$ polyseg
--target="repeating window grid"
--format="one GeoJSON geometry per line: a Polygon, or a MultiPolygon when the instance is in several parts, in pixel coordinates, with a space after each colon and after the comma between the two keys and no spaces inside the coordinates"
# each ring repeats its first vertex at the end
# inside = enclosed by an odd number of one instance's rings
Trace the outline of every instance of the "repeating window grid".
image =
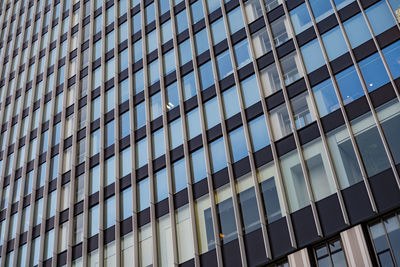
{"type": "MultiPolygon", "coordinates": [[[[316,121],[321,138],[324,150],[323,153],[327,156],[328,160],[328,171],[332,173],[332,175],[335,185],[335,193],[337,194],[343,217],[346,224],[350,223],[347,212],[342,193],[339,184],[337,175],[335,170],[333,166],[333,161],[330,155],[325,133],[324,133],[320,116],[316,116],[316,121]]],[[[319,31],[314,17],[311,10],[311,7],[308,1],[306,0],[306,4],[313,24],[314,29],[317,34],[317,36],[326,64],[331,79],[333,76],[332,71],[329,64],[329,60],[319,31]]],[[[316,103],[313,92],[311,88],[310,82],[307,75],[304,75],[304,80],[306,84],[308,93],[310,96],[312,109],[318,114],[318,111],[316,103]]],[[[296,38],[293,38],[297,53],[300,54],[300,48],[296,38]]],[[[306,68],[303,60],[300,58],[301,65],[304,73],[306,73],[306,68]]],[[[290,21],[292,32],[294,32],[294,28],[290,21]]],[[[287,14],[290,12],[285,7],[287,14]]],[[[317,214],[314,216],[318,216],[317,214]]]]}
{"type": "MultiPolygon", "coordinates": [[[[168,193],[168,204],[170,212],[169,216],[171,228],[172,237],[172,249],[174,264],[179,264],[178,259],[177,238],[176,240],[177,233],[175,215],[175,211],[174,202],[174,188],[172,180],[172,175],[170,153],[168,153],[170,146],[170,142],[168,127],[167,115],[166,90],[161,90],[162,108],[162,114],[164,134],[164,145],[166,169],[167,173],[168,193]]],[[[160,88],[166,88],[164,82],[163,78],[166,70],[163,69],[163,59],[161,45],[162,42],[158,41],[158,46],[159,71],[160,75],[160,88]]],[[[160,13],[159,2],[155,1],[155,6],[157,39],[162,41],[161,36],[160,13]]],[[[172,25],[172,35],[176,37],[175,17],[173,13],[174,10],[170,2],[170,14],[172,25]]],[[[160,262],[159,255],[161,252],[157,245],[158,253],[153,253],[154,263],[160,262]]],[[[153,241],[159,242],[159,236],[157,236],[157,231],[153,233],[153,241]]],[[[176,70],[178,71],[178,61],[179,63],[178,57],[176,52],[175,54],[176,70]]],[[[177,51],[177,46],[174,46],[174,50],[177,51]]],[[[179,74],[177,71],[177,78],[179,74]]]]}
{"type": "MultiPolygon", "coordinates": [[[[194,261],[198,266],[200,263],[198,243],[198,240],[196,232],[196,223],[193,194],[193,181],[190,169],[190,165],[189,156],[190,158],[188,143],[189,138],[185,116],[184,108],[183,85],[182,79],[177,79],[178,89],[180,116],[182,127],[182,132],[185,166],[186,175],[188,200],[190,212],[190,217],[192,224],[191,231],[194,243],[194,261]]],[[[198,106],[200,113],[203,114],[203,108],[201,96],[198,68],[193,68],[198,106]]],[[[193,27],[188,27],[188,30],[190,38],[190,43],[192,62],[193,66],[197,66],[197,64],[194,41],[193,27]]],[[[175,16],[171,16],[173,28],[173,34],[174,50],[179,52],[176,32],[176,20],[175,16]]],[[[178,52],[175,53],[176,71],[177,77],[181,77],[179,58],[178,52]]],[[[191,22],[190,2],[185,0],[186,9],[187,21],[191,22]]],[[[204,129],[204,121],[202,115],[200,117],[202,129],[204,129]]],[[[174,10],[171,2],[170,4],[170,11],[174,10]]],[[[206,147],[205,143],[203,139],[203,147],[206,147]]],[[[204,133],[202,133],[204,138],[204,133]]]]}
{"type": "MultiPolygon", "coordinates": [[[[26,177],[24,174],[25,170],[26,161],[25,157],[30,152],[25,149],[25,155],[23,155],[24,159],[22,165],[22,177],[16,177],[14,171],[12,175],[11,181],[13,181],[13,187],[15,184],[16,178],[19,178],[21,181],[20,188],[20,196],[18,199],[18,209],[17,230],[14,245],[14,262],[18,257],[19,252],[18,247],[20,236],[20,229],[23,204],[23,200],[24,192],[26,177]]],[[[15,148],[20,147],[19,142],[22,132],[21,125],[18,126],[17,134],[18,138],[15,143],[15,148]]],[[[18,118],[18,122],[22,120],[24,106],[23,103],[20,107],[18,118]]],[[[24,60],[20,56],[22,53],[22,44],[18,50],[20,50],[18,54],[19,60],[24,60]]],[[[26,94],[21,94],[21,102],[24,103],[26,94]]],[[[15,161],[12,168],[17,169],[17,162],[15,161]]],[[[21,16],[27,13],[28,5],[26,4],[25,11],[21,16]]],[[[23,29],[20,34],[24,34],[25,32],[23,29]]],[[[25,142],[24,146],[27,147],[27,142],[25,142]]],[[[24,87],[20,90],[22,91],[25,89],[24,87]]],[[[19,153],[23,152],[18,150],[18,154],[19,153]]],[[[26,21],[26,17],[23,19],[26,21]]],[[[19,80],[19,74],[18,77],[19,80]]],[[[34,89],[29,89],[32,90],[34,89]]]]}
{"type": "MultiPolygon", "coordinates": [[[[267,128],[269,135],[270,144],[273,157],[274,166],[276,171],[277,181],[280,188],[284,189],[283,175],[279,163],[279,157],[277,151],[276,145],[273,138],[272,124],[269,118],[269,113],[266,104],[263,88],[259,71],[254,71],[257,79],[257,83],[259,87],[259,92],[262,99],[261,101],[263,112],[267,128]]],[[[280,211],[284,214],[281,215],[286,218],[286,221],[292,246],[296,248],[296,238],[295,238],[293,225],[289,209],[288,198],[285,190],[282,190],[284,210],[280,211]]],[[[266,26],[267,33],[269,40],[273,40],[272,29],[266,25],[268,25],[268,20],[266,7],[261,3],[262,16],[264,20],[266,26]]],[[[278,63],[275,50],[272,50],[276,64],[279,69],[278,74],[283,73],[278,63]]],[[[249,45],[253,58],[256,58],[255,53],[255,49],[253,45],[253,42],[249,42],[249,45]]],[[[246,34],[249,38],[249,27],[247,23],[245,23],[246,34]]],[[[256,197],[259,198],[260,196],[259,189],[256,189],[256,197]]],[[[253,62],[254,69],[257,70],[257,65],[255,59],[253,62]]],[[[278,79],[282,80],[281,75],[278,79]]],[[[258,184],[256,188],[260,188],[258,184]]],[[[247,17],[244,12],[244,17],[247,17]]],[[[268,249],[267,247],[267,252],[269,252],[268,249]]]]}
{"type": "MultiPolygon", "coordinates": [[[[7,219],[9,216],[10,218],[11,205],[8,206],[10,207],[7,207],[6,219],[5,221],[6,223],[6,229],[9,227],[10,219],[7,219]]],[[[8,147],[6,147],[3,153],[4,162],[6,162],[7,159],[6,156],[8,153],[8,147]]],[[[10,186],[12,190],[14,185],[14,184],[10,178],[10,186]]],[[[14,104],[12,100],[10,104],[10,107],[13,107],[14,104]]],[[[3,168],[3,175],[2,175],[4,178],[5,174],[5,168],[3,168]]],[[[7,135],[6,140],[9,138],[8,135],[9,130],[8,132],[7,130],[7,135]]],[[[3,187],[4,180],[6,179],[2,179],[2,185],[3,187]]],[[[5,104],[6,101],[3,101],[3,105],[5,104]]],[[[10,191],[10,195],[12,193],[11,189],[10,191]]],[[[6,85],[8,85],[7,83],[6,81],[6,85]]],[[[8,239],[8,236],[7,238],[4,239],[8,239]]],[[[4,111],[4,105],[3,108],[4,111]]],[[[4,112],[2,111],[2,112],[3,114],[4,112]]],[[[4,132],[3,134],[5,134],[4,132]]],[[[8,203],[10,204],[12,203],[8,203]]],[[[12,99],[13,101],[13,98],[12,99]]],[[[11,114],[10,115],[11,117],[11,114]]],[[[2,191],[3,193],[3,190],[2,191]]],[[[4,252],[5,254],[5,251],[4,252]]]]}
{"type": "MultiPolygon", "coordinates": [[[[9,201],[6,214],[6,229],[10,228],[9,227],[10,221],[11,220],[7,218],[11,218],[11,206],[12,202],[13,201],[9,201]]],[[[14,187],[15,183],[14,182],[15,177],[14,177],[13,173],[12,173],[9,184],[10,189],[9,194],[9,199],[11,200],[11,197],[14,191],[14,187]]],[[[13,164],[13,168],[15,168],[16,162],[16,160],[14,160],[13,164]]],[[[9,238],[7,234],[7,238],[3,238],[6,240],[10,239],[9,238]]],[[[17,229],[16,237],[17,237],[19,232],[17,229]]],[[[3,158],[5,159],[6,157],[4,154],[3,158]]],[[[20,218],[17,218],[17,222],[18,222],[20,218]]],[[[17,18],[18,18],[20,13],[18,13],[17,18]]],[[[19,206],[21,206],[21,202],[20,201],[19,206]]],[[[12,231],[8,231],[9,234],[12,231]]],[[[18,146],[18,140],[16,143],[17,143],[18,146]]],[[[15,6],[12,8],[16,8],[15,6]]],[[[10,106],[12,104],[11,102],[10,106]]],[[[13,40],[12,42],[14,42],[13,40]]],[[[18,130],[17,132],[19,132],[18,130]]],[[[4,180],[3,178],[2,180],[4,180]]],[[[2,189],[1,191],[3,191],[2,189]]],[[[20,217],[19,215],[18,217],[20,217]]],[[[5,235],[4,237],[6,237],[5,235]]],[[[10,67],[11,69],[11,66],[10,67]]]]}
{"type": "MultiPolygon", "coordinates": [[[[397,212],[374,221],[369,224],[368,231],[369,237],[370,237],[375,256],[378,261],[379,266],[382,266],[378,252],[377,253],[378,250],[374,241],[373,232],[370,227],[380,224],[384,232],[385,238],[386,243],[387,241],[388,247],[386,250],[390,250],[389,251],[392,262],[396,262],[396,255],[391,240],[389,237],[387,227],[387,223],[386,225],[387,220],[394,217],[400,225],[399,213],[397,212]]],[[[381,254],[384,251],[380,251],[381,254]]]]}
{"type": "MultiPolygon", "coordinates": [[[[137,190],[135,164],[132,164],[131,169],[131,176],[132,198],[132,218],[133,240],[133,262],[136,267],[139,263],[139,248],[138,244],[139,240],[138,227],[137,220],[138,222],[137,196],[137,190]]],[[[134,125],[135,118],[133,109],[129,109],[130,136],[131,152],[131,159],[132,163],[136,162],[135,143],[135,134],[134,125]]],[[[132,37],[133,29],[132,25],[133,17],[131,13],[132,8],[131,1],[127,1],[127,18],[128,40],[128,44],[132,44],[133,42],[132,37]]],[[[129,106],[133,105],[134,101],[134,96],[133,92],[134,86],[134,82],[132,76],[128,77],[129,81],[129,106]]],[[[134,57],[133,45],[128,45],[128,51],[129,57],[128,72],[129,74],[133,73],[132,61],[133,55],[134,57]]]]}
{"type": "MultiPolygon", "coordinates": [[[[397,183],[400,189],[400,177],[395,164],[382,128],[381,124],[379,120],[371,99],[369,95],[366,83],[364,79],[360,79],[363,87],[368,104],[372,112],[373,117],[384,146],[385,151],[387,155],[397,183]]],[[[357,0],[364,18],[370,31],[375,45],[377,49],[379,55],[384,65],[386,71],[390,78],[390,81],[393,87],[398,100],[400,100],[400,94],[398,93],[398,89],[394,81],[382,51],[379,47],[379,45],[369,20],[364,9],[362,8],[361,3],[357,0]]],[[[355,64],[357,70],[360,68],[358,64],[355,64]]]]}
{"type": "MultiPolygon", "coordinates": [[[[263,206],[260,185],[257,179],[257,172],[255,164],[255,160],[253,154],[253,149],[251,145],[251,139],[249,133],[248,123],[245,112],[244,100],[242,94],[238,91],[238,96],[239,100],[241,117],[245,134],[250,164],[251,171],[251,175],[253,179],[253,185],[255,190],[255,194],[257,203],[257,207],[259,214],[259,218],[266,218],[265,212],[263,206]]],[[[264,111],[262,115],[267,126],[267,130],[270,134],[269,126],[270,127],[270,121],[269,121],[266,116],[267,113],[264,98],[265,100],[264,94],[262,88],[261,79],[258,71],[255,71],[255,76],[257,81],[257,85],[259,89],[259,93],[264,111]]],[[[264,241],[265,245],[265,249],[267,258],[272,258],[272,254],[269,240],[269,236],[267,230],[265,222],[261,219],[261,227],[264,241]]],[[[245,4],[240,0],[240,6],[243,16],[247,40],[251,40],[250,30],[249,29],[247,15],[245,11],[245,4]]],[[[256,58],[252,42],[249,41],[249,48],[254,69],[257,70],[257,65],[254,59],[256,58]]],[[[234,68],[235,80],[237,88],[241,87],[238,77],[237,69],[235,60],[232,55],[231,60],[235,66],[234,68]]],[[[228,42],[231,48],[232,54],[233,54],[232,44],[228,37],[228,42]]],[[[266,13],[264,5],[261,5],[264,11],[264,15],[266,13]]],[[[270,144],[273,144],[272,140],[268,140],[270,144]]],[[[268,139],[271,138],[269,133],[268,139]]],[[[273,155],[274,157],[277,155],[273,155]]]]}

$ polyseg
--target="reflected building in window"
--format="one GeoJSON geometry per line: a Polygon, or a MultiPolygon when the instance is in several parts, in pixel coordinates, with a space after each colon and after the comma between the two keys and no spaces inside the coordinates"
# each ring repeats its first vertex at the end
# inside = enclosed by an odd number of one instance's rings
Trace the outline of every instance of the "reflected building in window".
{"type": "Polygon", "coordinates": [[[400,266],[400,49],[399,0],[85,0],[0,0],[0,250],[0,266],[136,266],[140,267],[163,266],[233,266],[400,266]]]}

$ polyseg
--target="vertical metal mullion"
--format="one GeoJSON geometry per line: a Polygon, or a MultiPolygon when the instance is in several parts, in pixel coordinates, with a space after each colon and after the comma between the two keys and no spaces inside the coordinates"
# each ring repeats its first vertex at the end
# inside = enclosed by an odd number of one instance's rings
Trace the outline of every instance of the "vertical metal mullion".
{"type": "MultiPolygon", "coordinates": [[[[92,101],[93,95],[92,89],[93,58],[93,46],[95,22],[94,13],[94,5],[95,1],[90,1],[90,22],[87,24],[89,28],[89,35],[88,60],[88,73],[86,77],[88,77],[87,82],[87,93],[86,100],[87,98],[86,112],[87,116],[86,117],[85,133],[86,139],[85,149],[86,153],[85,158],[85,168],[84,197],[84,210],[88,211],[84,216],[84,221],[83,246],[83,266],[87,266],[90,264],[87,253],[89,254],[88,249],[89,248],[88,241],[90,237],[89,234],[89,224],[90,208],[89,204],[90,196],[89,191],[90,183],[90,160],[91,136],[92,105],[92,101]]],[[[83,7],[83,2],[80,6],[83,7]]],[[[79,75],[80,77],[80,70],[79,75]]]]}
{"type": "Polygon", "coordinates": [[[118,21],[119,14],[118,14],[120,2],[118,1],[114,1],[114,30],[113,28],[114,34],[114,86],[114,140],[115,162],[115,181],[114,185],[115,197],[115,207],[116,211],[115,216],[115,242],[116,262],[114,262],[117,266],[121,266],[121,253],[119,253],[121,250],[121,231],[120,227],[121,217],[121,199],[122,199],[120,187],[120,172],[121,174],[120,168],[121,164],[119,138],[119,131],[120,127],[119,120],[119,86],[118,88],[119,82],[119,47],[118,45],[120,40],[119,31],[119,19],[118,21]]]}
{"type": "Polygon", "coordinates": [[[104,147],[105,131],[104,127],[105,123],[105,73],[106,66],[105,64],[106,44],[106,0],[102,0],[102,17],[101,40],[102,44],[101,63],[101,67],[100,65],[102,75],[100,89],[100,128],[100,148],[99,152],[100,172],[99,207],[99,215],[100,213],[99,224],[99,267],[104,267],[104,233],[105,227],[104,216],[105,218],[104,209],[105,204],[104,193],[104,185],[105,187],[104,178],[105,158],[104,151],[104,147]]]}
{"type": "Polygon", "coordinates": [[[132,163],[131,171],[132,203],[133,210],[132,211],[133,253],[133,261],[132,261],[135,266],[139,266],[139,248],[138,225],[137,188],[136,166],[136,162],[135,129],[134,125],[135,121],[134,96],[133,69],[133,64],[132,60],[134,56],[132,34],[133,30],[132,23],[131,5],[131,1],[127,0],[127,15],[128,49],[129,58],[128,60],[129,64],[128,65],[129,92],[129,110],[126,112],[129,112],[130,132],[131,161],[132,163]]]}

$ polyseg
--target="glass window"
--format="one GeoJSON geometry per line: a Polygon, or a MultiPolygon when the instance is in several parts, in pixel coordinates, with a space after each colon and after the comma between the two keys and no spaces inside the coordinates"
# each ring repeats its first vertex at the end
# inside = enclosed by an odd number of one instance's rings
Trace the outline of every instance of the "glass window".
{"type": "Polygon", "coordinates": [[[164,71],[164,75],[167,75],[175,71],[175,60],[174,49],[172,49],[163,55],[164,71]]]}
{"type": "Polygon", "coordinates": [[[100,129],[99,129],[94,132],[92,132],[91,137],[91,151],[90,156],[93,156],[100,152],[100,129]]]}
{"type": "Polygon", "coordinates": [[[209,48],[208,39],[206,29],[204,29],[196,33],[194,37],[196,49],[196,54],[199,55],[208,50],[209,48]]]}
{"type": "Polygon", "coordinates": [[[146,225],[139,228],[139,263],[140,267],[152,266],[153,261],[152,248],[153,244],[152,239],[152,230],[151,225],[150,223],[146,225]]]}
{"type": "Polygon", "coordinates": [[[316,22],[318,22],[329,16],[329,15],[333,13],[333,10],[331,5],[329,1],[314,0],[310,0],[310,5],[313,13],[316,20],[316,22]]]}
{"type": "Polygon", "coordinates": [[[177,161],[172,164],[172,173],[174,185],[174,193],[178,192],[184,189],[187,185],[186,174],[185,159],[183,158],[177,161]]]}
{"type": "Polygon", "coordinates": [[[272,94],[277,91],[281,90],[282,87],[281,84],[277,68],[275,63],[273,63],[261,71],[261,79],[265,96],[268,96],[272,94]]]}
{"type": "Polygon", "coordinates": [[[112,121],[111,121],[105,125],[105,147],[108,147],[114,144],[114,134],[115,124],[113,119],[112,121]]]}
{"type": "Polygon", "coordinates": [[[194,257],[193,235],[192,228],[191,216],[188,203],[185,206],[181,207],[175,211],[176,230],[177,240],[178,256],[178,260],[179,264],[185,262],[194,257]]]}
{"type": "Polygon", "coordinates": [[[94,167],[90,170],[89,185],[89,193],[92,194],[98,191],[99,191],[100,170],[100,166],[98,165],[94,167]]]}
{"type": "Polygon", "coordinates": [[[312,25],[311,19],[305,2],[294,9],[290,11],[290,15],[294,29],[295,33],[298,34],[311,27],[312,25]]]}
{"type": "Polygon", "coordinates": [[[160,77],[159,76],[159,71],[158,60],[155,60],[149,64],[148,68],[149,78],[149,82],[150,84],[154,84],[155,82],[159,81],[160,77]]]}
{"type": "Polygon", "coordinates": [[[169,123],[168,127],[169,131],[170,143],[170,148],[171,150],[181,145],[182,145],[183,140],[182,133],[182,129],[181,118],[179,118],[169,123]]]}
{"type": "Polygon", "coordinates": [[[175,16],[176,18],[177,32],[178,34],[182,32],[188,28],[188,24],[187,19],[186,9],[182,11],[175,16]]]}
{"type": "Polygon", "coordinates": [[[369,92],[373,91],[383,85],[389,82],[389,78],[382,62],[378,53],[376,53],[359,62],[359,65],[366,84],[367,88],[369,92]]]}
{"type": "Polygon", "coordinates": [[[322,35],[322,39],[328,56],[331,61],[337,58],[348,51],[347,45],[346,44],[342,33],[340,28],[338,26],[334,28],[327,32],[322,35]]]}
{"type": "Polygon", "coordinates": [[[233,34],[242,28],[244,28],[243,17],[241,11],[241,7],[239,6],[234,9],[235,10],[230,11],[227,15],[228,16],[228,20],[230,32],[231,36],[233,34]]]}
{"type": "Polygon", "coordinates": [[[168,41],[172,39],[172,28],[171,21],[169,18],[169,20],[162,24],[161,27],[161,39],[163,44],[164,44],[168,41]]]}
{"type": "Polygon", "coordinates": [[[192,139],[200,134],[201,134],[201,130],[200,117],[198,108],[196,108],[186,114],[187,131],[189,139],[189,140],[192,139]]]}
{"type": "Polygon", "coordinates": [[[157,49],[157,35],[156,30],[153,30],[153,31],[147,34],[146,42],[147,52],[148,54],[152,52],[157,49]]]}
{"type": "Polygon", "coordinates": [[[238,194],[238,200],[242,221],[244,228],[244,233],[249,233],[255,230],[260,228],[260,219],[259,214],[255,192],[253,179],[251,174],[249,174],[244,176],[240,177],[236,180],[236,190],[238,194]]]}
{"type": "Polygon", "coordinates": [[[98,205],[91,207],[89,210],[89,218],[88,235],[89,237],[93,236],[97,234],[99,230],[99,215],[100,217],[99,210],[99,205],[98,205]]]}
{"type": "Polygon", "coordinates": [[[131,147],[129,147],[120,152],[120,178],[121,178],[131,173],[132,166],[131,165],[132,161],[131,160],[131,147]]]}
{"type": "Polygon", "coordinates": [[[285,103],[284,103],[270,111],[270,115],[272,128],[275,140],[277,140],[291,133],[292,132],[292,128],[287,109],[285,105],[285,103]]]}
{"type": "Polygon", "coordinates": [[[220,118],[219,111],[219,107],[217,97],[215,97],[205,103],[204,105],[205,117],[205,121],[206,129],[210,129],[220,123],[221,119],[220,118]]]}
{"type": "Polygon", "coordinates": [[[132,187],[129,187],[122,191],[121,196],[120,203],[121,201],[121,220],[124,220],[132,216],[132,187]]]}
{"type": "Polygon", "coordinates": [[[195,206],[196,230],[199,249],[199,253],[204,253],[215,248],[215,238],[212,221],[211,209],[211,205],[209,196],[208,194],[200,198],[195,200],[195,206]]]}
{"type": "Polygon", "coordinates": [[[197,1],[190,6],[190,7],[192,14],[192,24],[194,24],[199,21],[204,17],[203,10],[202,1],[197,1]]]}
{"type": "Polygon", "coordinates": [[[243,130],[243,126],[240,127],[234,130],[229,133],[229,138],[231,151],[231,155],[234,162],[238,161],[243,158],[247,156],[248,156],[246,141],[245,135],[243,130]]]}
{"type": "Polygon", "coordinates": [[[298,152],[299,151],[295,150],[282,156],[280,161],[283,177],[288,199],[290,211],[293,212],[302,208],[310,204],[309,197],[307,191],[305,180],[300,163],[299,158],[298,152]]]}
{"type": "Polygon", "coordinates": [[[208,12],[211,13],[215,10],[220,7],[220,2],[217,0],[206,0],[207,5],[208,9],[208,12]]]}
{"type": "Polygon", "coordinates": [[[334,0],[335,5],[338,10],[342,8],[355,1],[356,0],[334,0]]]}
{"type": "Polygon", "coordinates": [[[158,258],[159,266],[173,266],[174,264],[173,254],[173,250],[171,246],[172,238],[171,223],[171,219],[169,214],[167,214],[157,219],[157,240],[158,258]]]}
{"type": "Polygon", "coordinates": [[[260,101],[260,96],[259,89],[257,83],[256,77],[257,76],[253,75],[241,82],[242,93],[243,95],[244,107],[247,108],[260,101]]]}
{"type": "Polygon", "coordinates": [[[190,43],[190,39],[188,39],[178,45],[179,52],[180,66],[182,66],[190,61],[191,61],[192,57],[191,47],[190,43]]]}
{"type": "Polygon", "coordinates": [[[360,45],[370,39],[371,39],[371,34],[361,13],[344,22],[343,25],[345,29],[351,45],[354,48],[360,45]]]}
{"type": "Polygon", "coordinates": [[[391,73],[394,79],[398,78],[400,75],[400,63],[399,65],[400,59],[400,41],[398,41],[381,50],[383,53],[391,73]]]}
{"type": "MultiPolygon", "coordinates": [[[[256,59],[262,56],[271,50],[271,44],[267,33],[267,29],[264,27],[252,35],[252,39],[255,55],[256,59]]],[[[250,0],[246,2],[254,1],[255,0],[250,0]]]]}
{"type": "Polygon", "coordinates": [[[149,180],[150,179],[146,178],[137,183],[137,187],[138,195],[137,193],[138,211],[141,211],[149,207],[150,205],[150,197],[149,180]]]}
{"type": "Polygon", "coordinates": [[[150,119],[153,120],[157,118],[162,115],[162,105],[161,96],[161,92],[159,92],[150,97],[151,108],[150,119]]]}
{"type": "Polygon", "coordinates": [[[348,68],[337,74],[336,75],[336,80],[342,97],[345,105],[363,96],[364,92],[360,81],[358,75],[354,66],[352,66],[348,68]]]}
{"type": "Polygon", "coordinates": [[[369,112],[355,119],[351,122],[356,141],[358,145],[363,162],[367,173],[369,177],[373,176],[391,167],[387,157],[384,147],[377,128],[373,119],[371,112],[369,112]]]}
{"type": "Polygon", "coordinates": [[[338,109],[339,109],[339,105],[333,85],[331,79],[328,79],[323,82],[313,87],[314,95],[317,105],[320,116],[321,117],[322,117],[338,109]]]}
{"type": "Polygon", "coordinates": [[[360,168],[358,164],[356,156],[350,138],[349,133],[346,126],[342,126],[328,133],[327,134],[327,138],[328,144],[338,179],[342,189],[346,188],[358,182],[362,181],[362,176],[360,168]]]}
{"type": "Polygon", "coordinates": [[[139,168],[147,164],[148,159],[147,150],[147,138],[144,138],[142,139],[136,143],[135,155],[136,159],[136,168],[139,168]]]}
{"type": "Polygon", "coordinates": [[[334,193],[335,191],[335,187],[332,173],[330,169],[328,159],[323,147],[322,144],[321,138],[317,138],[303,146],[304,156],[309,175],[309,177],[313,191],[315,200],[317,201],[322,199],[334,193]]]}
{"type": "Polygon", "coordinates": [[[387,103],[376,109],[380,123],[384,133],[387,142],[392,154],[395,164],[400,164],[400,142],[398,142],[398,134],[400,131],[400,104],[397,99],[395,99],[387,103]]]}
{"type": "Polygon", "coordinates": [[[137,94],[142,91],[144,90],[144,76],[143,69],[140,70],[134,73],[134,93],[137,94]]]}
{"type": "Polygon", "coordinates": [[[238,99],[237,90],[236,86],[233,86],[222,93],[223,106],[224,110],[225,118],[227,119],[240,112],[240,107],[238,99]]]}
{"type": "Polygon", "coordinates": [[[264,147],[265,147],[270,144],[269,136],[268,133],[264,116],[260,116],[248,122],[249,129],[252,146],[253,151],[257,151],[264,147]]]}
{"type": "Polygon", "coordinates": [[[222,138],[220,138],[216,140],[209,144],[210,157],[212,172],[214,173],[226,167],[227,161],[226,163],[225,150],[224,143],[222,138]]]}
{"type": "Polygon", "coordinates": [[[262,10],[261,5],[259,0],[249,0],[245,2],[245,10],[247,19],[249,24],[254,21],[258,18],[262,16],[262,10]]]}
{"type": "Polygon", "coordinates": [[[316,262],[318,266],[343,266],[343,267],[347,266],[347,262],[341,245],[340,239],[335,239],[322,244],[324,245],[319,245],[314,248],[314,254],[316,262]]]}
{"type": "Polygon", "coordinates": [[[201,90],[204,90],[208,88],[212,85],[214,84],[214,77],[212,68],[211,61],[209,61],[201,66],[200,66],[199,70],[200,82],[201,90]]]}
{"type": "Polygon", "coordinates": [[[120,117],[119,121],[120,127],[119,138],[122,139],[127,136],[130,135],[130,123],[129,112],[124,112],[120,117]]]}
{"type": "Polygon", "coordinates": [[[310,73],[325,64],[325,61],[323,56],[321,50],[320,46],[318,42],[318,39],[314,39],[314,40],[301,47],[301,50],[306,68],[307,72],[310,73]]]}
{"type": "Polygon", "coordinates": [[[315,120],[316,116],[312,107],[311,102],[312,101],[308,93],[309,92],[305,92],[297,96],[291,100],[292,108],[294,114],[293,114],[297,130],[309,124],[313,121],[315,120]]]}
{"type": "Polygon", "coordinates": [[[161,128],[152,134],[153,140],[152,145],[153,143],[152,149],[153,155],[153,159],[155,159],[165,154],[165,150],[164,133],[164,128],[161,128]]]}
{"type": "Polygon", "coordinates": [[[73,231],[74,236],[72,237],[74,238],[73,241],[74,244],[77,244],[83,241],[83,212],[75,217],[74,218],[74,223],[73,227],[74,227],[73,231]]]}
{"type": "Polygon", "coordinates": [[[115,225],[116,218],[115,209],[116,211],[115,200],[115,196],[113,196],[105,200],[104,209],[104,213],[105,217],[104,220],[105,228],[108,228],[114,225],[115,225]]]}
{"type": "Polygon", "coordinates": [[[155,20],[155,12],[154,3],[152,3],[145,8],[146,20],[146,24],[148,24],[153,21],[155,20]]]}
{"type": "MultiPolygon", "coordinates": [[[[223,40],[226,39],[225,29],[224,24],[223,18],[221,18],[211,24],[211,30],[213,42],[214,46],[223,40]]],[[[219,1],[213,0],[211,1],[215,1],[217,2],[219,1]]],[[[219,6],[219,3],[218,4],[219,6]]]]}
{"type": "Polygon", "coordinates": [[[146,124],[146,110],[145,103],[144,101],[135,106],[135,129],[138,129],[142,127],[146,124]]]}
{"type": "Polygon", "coordinates": [[[195,183],[201,180],[207,176],[205,163],[204,154],[204,150],[205,149],[201,148],[195,151],[196,152],[191,153],[190,157],[191,173],[193,182],[195,183]]]}
{"type": "Polygon", "coordinates": [[[258,169],[257,170],[257,178],[260,185],[263,201],[264,207],[269,224],[270,223],[276,220],[280,219],[285,212],[285,209],[283,204],[283,200],[282,189],[278,183],[276,183],[276,169],[274,163],[272,162],[258,169]]]}
{"type": "MultiPolygon", "coordinates": [[[[285,85],[288,85],[300,79],[303,75],[303,73],[300,61],[298,55],[296,51],[295,51],[290,54],[284,57],[280,60],[283,73],[284,73],[283,79],[284,78],[285,85]]],[[[273,82],[278,83],[278,78],[280,77],[273,77],[277,80],[273,82]]],[[[279,87],[275,85],[277,89],[281,88],[279,83],[279,87]]]]}
{"type": "Polygon", "coordinates": [[[176,82],[173,83],[166,88],[167,94],[167,109],[170,110],[174,108],[175,107],[179,106],[179,99],[178,86],[176,82]]]}
{"type": "Polygon", "coordinates": [[[283,16],[278,19],[272,22],[271,24],[271,28],[274,39],[275,46],[278,46],[282,44],[291,38],[290,29],[289,23],[286,17],[287,16],[283,16]]]}
{"type": "Polygon", "coordinates": [[[167,172],[165,168],[161,170],[154,174],[155,192],[155,201],[158,202],[159,202],[164,199],[168,198],[168,181],[167,172]]]}
{"type": "Polygon", "coordinates": [[[219,78],[221,80],[230,75],[233,71],[229,50],[227,50],[217,56],[216,60],[217,62],[219,78]]]}
{"type": "Polygon", "coordinates": [[[270,11],[278,6],[281,2],[281,0],[264,0],[267,13],[269,11],[270,11]]]}
{"type": "Polygon", "coordinates": [[[141,39],[137,41],[133,44],[133,51],[134,49],[133,57],[133,61],[136,62],[143,58],[142,52],[143,54],[142,47],[142,39],[141,39]]]}
{"type": "Polygon", "coordinates": [[[398,214],[395,214],[392,216],[384,219],[369,226],[369,231],[372,238],[375,252],[379,262],[381,266],[396,266],[396,263],[400,263],[400,244],[399,240],[400,228],[400,224],[399,222],[400,218],[398,214]]]}
{"type": "Polygon", "coordinates": [[[365,11],[374,33],[377,35],[396,25],[396,23],[394,19],[386,2],[385,1],[381,1],[370,7],[365,11]]]}
{"type": "Polygon", "coordinates": [[[216,206],[220,231],[219,235],[223,244],[225,244],[237,238],[237,231],[232,199],[232,194],[229,183],[228,184],[216,190],[215,197],[216,206]]]}
{"type": "Polygon", "coordinates": [[[160,15],[161,15],[168,11],[169,9],[169,1],[167,0],[160,0],[159,3],[160,15]]]}
{"type": "Polygon", "coordinates": [[[247,39],[244,39],[244,40],[240,42],[234,46],[234,50],[237,68],[240,68],[244,66],[252,61],[249,46],[247,39]]]}
{"type": "Polygon", "coordinates": [[[193,71],[188,74],[184,76],[182,80],[183,94],[184,102],[197,94],[196,90],[196,86],[194,73],[193,71]]]}

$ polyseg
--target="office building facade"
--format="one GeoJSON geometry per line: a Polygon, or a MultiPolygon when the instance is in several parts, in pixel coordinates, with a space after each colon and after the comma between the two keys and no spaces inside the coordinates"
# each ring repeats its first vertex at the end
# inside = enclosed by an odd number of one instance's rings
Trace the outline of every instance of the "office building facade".
{"type": "Polygon", "coordinates": [[[0,0],[0,244],[0,266],[320,266],[400,266],[400,0],[101,0],[0,0]]]}

